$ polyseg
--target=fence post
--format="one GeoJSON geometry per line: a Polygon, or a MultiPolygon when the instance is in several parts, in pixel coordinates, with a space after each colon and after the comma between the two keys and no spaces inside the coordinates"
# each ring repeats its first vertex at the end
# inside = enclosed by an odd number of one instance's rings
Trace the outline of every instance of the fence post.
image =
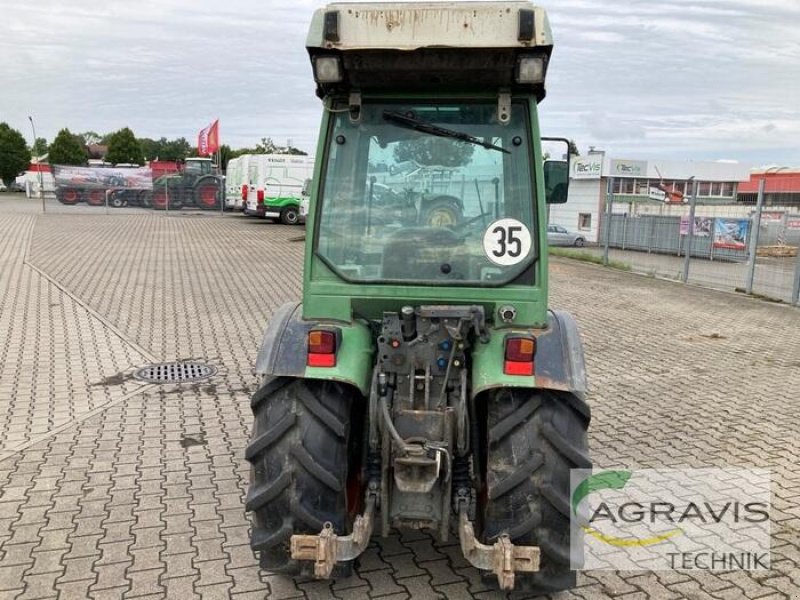
{"type": "Polygon", "coordinates": [[[626,246],[627,224],[628,216],[626,213],[623,217],[622,238],[621,244],[622,250],[625,250],[626,246]]]}
{"type": "Polygon", "coordinates": [[[608,266],[609,262],[609,250],[611,231],[611,216],[612,212],[613,192],[611,192],[614,187],[614,178],[610,177],[608,181],[608,186],[606,196],[606,226],[603,259],[603,265],[608,266]]]}
{"type": "Polygon", "coordinates": [[[763,208],[764,194],[765,190],[766,176],[762,176],[759,182],[756,211],[753,223],[753,230],[750,237],[750,242],[748,270],[746,284],[746,293],[751,295],[753,288],[756,264],[757,252],[760,230],[761,219],[763,208]]]}
{"type": "Polygon", "coordinates": [[[800,244],[798,248],[797,258],[795,268],[793,285],[791,302],[794,306],[798,306],[800,302],[800,244]]]}
{"type": "Polygon", "coordinates": [[[682,280],[686,284],[688,281],[693,242],[695,214],[697,194],[697,181],[693,179],[693,190],[690,205],[690,210],[686,240],[685,253],[682,280]]]}
{"type": "Polygon", "coordinates": [[[105,192],[105,214],[108,215],[109,203],[109,197],[110,189],[106,189],[105,192]]]}

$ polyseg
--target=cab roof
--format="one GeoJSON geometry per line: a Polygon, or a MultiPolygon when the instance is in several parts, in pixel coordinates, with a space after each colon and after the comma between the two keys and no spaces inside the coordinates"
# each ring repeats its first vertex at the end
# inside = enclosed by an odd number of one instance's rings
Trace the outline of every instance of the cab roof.
{"type": "Polygon", "coordinates": [[[539,101],[545,96],[544,79],[553,41],[545,10],[526,1],[509,2],[332,3],[314,13],[306,44],[314,69],[318,97],[341,95],[353,92],[428,92],[437,93],[500,90],[534,93],[539,101]],[[526,56],[542,60],[541,75],[535,82],[523,84],[518,76],[520,63],[526,56]],[[336,57],[341,72],[339,79],[319,79],[315,61],[325,57],[336,57]]]}

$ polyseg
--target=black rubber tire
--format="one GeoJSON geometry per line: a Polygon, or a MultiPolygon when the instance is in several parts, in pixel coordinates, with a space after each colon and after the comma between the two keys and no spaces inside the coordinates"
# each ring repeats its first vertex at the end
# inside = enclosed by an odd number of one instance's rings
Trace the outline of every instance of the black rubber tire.
{"type": "Polygon", "coordinates": [[[585,239],[583,238],[577,238],[574,243],[575,247],[584,247],[585,245],[585,239]]]}
{"type": "Polygon", "coordinates": [[[299,211],[298,207],[291,206],[287,206],[281,210],[280,217],[280,222],[285,225],[295,225],[299,224],[299,211]]]}
{"type": "MultiPolygon", "coordinates": [[[[309,561],[298,562],[290,558],[290,538],[293,533],[318,534],[329,521],[337,534],[349,534],[347,487],[349,466],[348,442],[350,437],[352,393],[347,386],[331,381],[280,377],[268,379],[253,396],[251,404],[255,418],[252,434],[244,457],[251,463],[250,484],[246,500],[246,510],[254,512],[250,546],[258,554],[261,567],[266,570],[291,576],[312,575],[313,564],[309,561]]],[[[343,577],[351,574],[351,562],[336,565],[333,576],[343,577]]]]}
{"type": "MultiPolygon", "coordinates": [[[[486,493],[481,507],[484,543],[493,543],[500,534],[507,533],[514,544],[539,546],[541,550],[540,571],[531,574],[517,573],[515,588],[544,594],[572,588],[576,583],[576,572],[570,569],[570,543],[581,543],[581,537],[571,539],[570,522],[570,468],[592,468],[588,450],[587,431],[590,420],[590,409],[586,403],[573,394],[520,388],[505,388],[493,393],[487,408],[486,443],[486,493]]],[[[493,575],[488,580],[497,581],[493,575]]]]}

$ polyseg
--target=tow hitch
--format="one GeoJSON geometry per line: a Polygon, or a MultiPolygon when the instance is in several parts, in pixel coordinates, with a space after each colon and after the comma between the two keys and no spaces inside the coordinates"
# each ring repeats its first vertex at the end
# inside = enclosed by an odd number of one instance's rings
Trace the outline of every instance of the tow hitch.
{"type": "Polygon", "coordinates": [[[371,494],[367,499],[365,512],[355,519],[352,533],[346,536],[340,536],[335,534],[330,523],[325,523],[321,532],[315,535],[301,534],[292,535],[290,542],[291,556],[294,560],[314,561],[314,576],[319,579],[325,579],[330,577],[336,563],[351,560],[360,555],[366,548],[372,535],[374,518],[375,496],[371,494]]]}
{"type": "Polygon", "coordinates": [[[459,537],[463,555],[471,564],[479,569],[493,572],[498,578],[499,587],[504,590],[514,590],[515,572],[534,572],[539,570],[540,558],[540,549],[536,546],[514,546],[507,535],[501,535],[493,545],[484,545],[475,538],[473,526],[467,515],[467,509],[462,506],[459,517],[459,537]]]}

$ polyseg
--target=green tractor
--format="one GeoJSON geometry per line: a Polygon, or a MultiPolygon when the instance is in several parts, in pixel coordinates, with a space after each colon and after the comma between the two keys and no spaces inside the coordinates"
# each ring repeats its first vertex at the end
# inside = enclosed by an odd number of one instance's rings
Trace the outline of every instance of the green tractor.
{"type": "Polygon", "coordinates": [[[565,312],[548,310],[547,200],[566,201],[567,163],[545,160],[537,117],[553,40],[544,10],[527,2],[460,3],[332,4],[314,14],[307,43],[318,93],[324,106],[308,216],[302,302],[281,306],[268,324],[255,366],[262,384],[251,400],[255,421],[245,456],[252,466],[246,508],[253,513],[251,544],[265,570],[292,576],[345,577],[375,531],[386,537],[393,528],[425,529],[445,540],[455,531],[466,559],[502,588],[552,591],[573,587],[582,551],[579,530],[570,523],[570,470],[591,468],[586,436],[590,419],[582,345],[574,319],[565,312]],[[422,198],[442,198],[440,218],[419,219],[422,198]],[[419,166],[420,182],[408,164],[419,166]],[[436,170],[448,175],[430,180],[436,170]]]}
{"type": "Polygon", "coordinates": [[[179,209],[185,206],[193,206],[205,210],[220,210],[224,190],[223,179],[214,173],[214,167],[210,158],[201,158],[193,157],[187,158],[181,171],[161,176],[153,182],[152,198],[150,202],[152,208],[159,210],[168,209],[179,209]]]}

